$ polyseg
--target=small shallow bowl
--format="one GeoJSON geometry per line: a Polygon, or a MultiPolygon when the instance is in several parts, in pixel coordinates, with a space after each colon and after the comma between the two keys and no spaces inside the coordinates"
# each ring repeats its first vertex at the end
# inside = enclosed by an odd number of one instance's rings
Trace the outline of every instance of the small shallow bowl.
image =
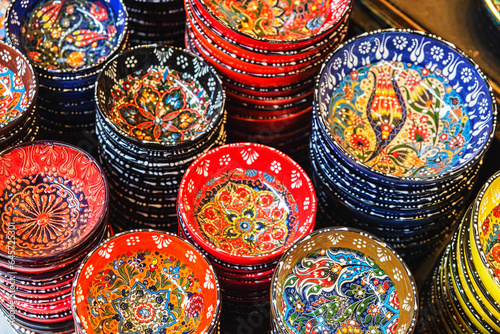
{"type": "Polygon", "coordinates": [[[333,31],[349,12],[352,4],[350,0],[322,2],[322,1],[309,0],[305,2],[292,2],[282,1],[271,4],[264,1],[253,1],[249,3],[242,1],[229,1],[219,2],[212,0],[190,0],[192,7],[198,9],[202,17],[208,21],[214,29],[242,44],[266,50],[291,50],[315,44],[333,31]]]}
{"type": "Polygon", "coordinates": [[[0,154],[0,163],[2,170],[0,177],[0,204],[2,208],[2,226],[0,234],[0,254],[5,258],[14,257],[17,266],[25,263],[37,264],[67,256],[72,256],[73,252],[92,240],[104,230],[108,201],[107,182],[101,168],[89,154],[74,146],[60,142],[50,141],[36,141],[19,145],[4,151],[0,154]],[[9,246],[10,241],[15,241],[15,249],[9,246]],[[14,229],[14,235],[8,233],[14,229]]]}
{"type": "Polygon", "coordinates": [[[297,240],[311,231],[314,225],[316,210],[316,198],[311,181],[299,165],[280,151],[263,145],[250,143],[237,143],[218,147],[202,155],[189,166],[181,182],[178,197],[178,213],[180,217],[180,223],[192,239],[214,257],[231,264],[250,265],[268,263],[276,260],[297,240]]]}
{"type": "Polygon", "coordinates": [[[72,308],[76,325],[82,333],[96,333],[104,322],[111,331],[116,333],[126,331],[147,333],[150,328],[156,333],[164,328],[181,333],[216,333],[220,310],[220,288],[213,268],[201,253],[189,243],[173,234],[151,230],[135,230],[118,234],[104,242],[86,257],[79,269],[73,285],[72,308]]]}
{"type": "Polygon", "coordinates": [[[10,42],[28,56],[36,70],[45,73],[61,76],[71,77],[77,74],[92,72],[120,50],[126,39],[127,27],[127,14],[125,6],[121,0],[104,1],[82,0],[57,1],[53,0],[38,1],[34,0],[18,0],[12,2],[8,8],[6,22],[6,35],[10,42]],[[44,43],[38,43],[42,39],[44,43]]]}
{"type": "Polygon", "coordinates": [[[398,183],[415,184],[436,183],[459,175],[482,159],[494,136],[497,112],[490,84],[474,62],[464,53],[451,44],[431,35],[403,30],[383,30],[361,35],[343,44],[327,58],[317,79],[315,97],[321,128],[329,137],[335,150],[346,160],[382,183],[398,183]],[[387,95],[379,95],[378,91],[385,91],[387,95]]]}
{"type": "Polygon", "coordinates": [[[149,45],[134,48],[124,52],[107,63],[99,76],[96,87],[96,97],[98,108],[108,126],[138,146],[168,149],[174,147],[190,146],[208,136],[220,122],[223,116],[225,96],[220,79],[210,67],[201,59],[186,51],[174,47],[166,46],[149,45]]]}
{"type": "Polygon", "coordinates": [[[392,249],[375,237],[363,231],[345,227],[319,229],[295,243],[284,255],[277,266],[272,282],[271,293],[271,308],[273,320],[282,333],[300,333],[300,329],[307,328],[312,332],[318,331],[347,333],[350,327],[352,333],[376,330],[398,333],[412,333],[415,327],[418,311],[418,301],[416,287],[413,277],[405,263],[392,249]]]}

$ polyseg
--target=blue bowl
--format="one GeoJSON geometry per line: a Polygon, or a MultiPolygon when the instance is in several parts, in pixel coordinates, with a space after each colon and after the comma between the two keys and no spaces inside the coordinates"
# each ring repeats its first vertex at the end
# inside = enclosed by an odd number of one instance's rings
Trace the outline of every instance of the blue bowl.
{"type": "Polygon", "coordinates": [[[472,168],[481,160],[493,140],[497,111],[491,87],[487,80],[472,60],[454,46],[437,37],[418,32],[403,30],[384,30],[363,34],[343,44],[327,58],[317,78],[315,93],[316,114],[322,131],[328,135],[332,147],[350,168],[356,169],[372,181],[391,186],[417,187],[452,179],[472,168]]]}

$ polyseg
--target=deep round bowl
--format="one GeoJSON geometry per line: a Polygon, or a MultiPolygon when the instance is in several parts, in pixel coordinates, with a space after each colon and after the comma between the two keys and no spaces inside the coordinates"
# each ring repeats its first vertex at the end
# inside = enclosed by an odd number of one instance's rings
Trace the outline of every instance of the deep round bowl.
{"type": "Polygon", "coordinates": [[[484,155],[491,143],[494,133],[497,111],[490,84],[472,60],[453,45],[431,35],[403,30],[382,30],[361,35],[343,44],[327,58],[317,79],[315,97],[320,125],[330,138],[334,149],[347,160],[382,183],[398,182],[403,183],[434,183],[457,176],[476,164],[484,155]]]}
{"type": "Polygon", "coordinates": [[[73,284],[72,295],[72,309],[77,326],[83,334],[99,333],[103,323],[113,333],[126,332],[157,333],[166,330],[182,333],[216,333],[219,318],[221,296],[217,278],[212,267],[203,255],[189,243],[173,234],[151,230],[135,230],[118,234],[104,242],[87,255],[78,271],[73,284]]]}
{"type": "Polygon", "coordinates": [[[271,292],[271,309],[274,322],[282,333],[300,333],[300,329],[307,328],[310,332],[345,333],[363,333],[373,331],[400,333],[412,333],[415,327],[418,311],[418,301],[416,287],[413,277],[403,260],[392,249],[375,237],[363,231],[345,227],[319,229],[295,243],[282,257],[273,276],[271,292]]]}
{"type": "Polygon", "coordinates": [[[102,114],[106,124],[123,137],[139,146],[147,146],[155,148],[165,148],[190,146],[206,137],[220,122],[224,113],[225,96],[220,79],[212,69],[201,59],[186,51],[170,46],[147,45],[138,47],[125,51],[108,62],[99,76],[96,87],[97,112],[102,114]]]}
{"type": "Polygon", "coordinates": [[[64,143],[52,141],[36,141],[23,144],[7,149],[0,154],[0,207],[2,207],[0,233],[0,256],[14,259],[18,264],[24,262],[46,262],[50,260],[72,255],[74,250],[80,248],[92,240],[103,230],[108,204],[108,192],[106,179],[99,165],[89,154],[74,146],[64,143]]]}
{"type": "Polygon", "coordinates": [[[122,0],[103,1],[99,0],[69,0],[65,1],[51,0],[38,1],[34,0],[17,0],[10,3],[6,17],[6,36],[10,42],[28,56],[36,70],[58,76],[65,75],[71,76],[78,73],[83,73],[94,70],[119,51],[125,41],[127,32],[127,12],[122,0]]]}
{"type": "Polygon", "coordinates": [[[0,41],[0,79],[2,83],[0,90],[0,134],[4,136],[18,128],[22,127],[26,119],[30,115],[34,113],[38,90],[38,83],[33,69],[24,55],[16,49],[11,46],[0,41]]]}
{"type": "Polygon", "coordinates": [[[316,211],[316,199],[312,183],[299,165],[280,151],[263,145],[251,143],[237,143],[218,147],[202,155],[189,166],[181,182],[178,195],[178,213],[180,217],[180,223],[193,240],[214,257],[231,264],[250,265],[267,263],[276,260],[295,242],[313,229],[316,211]]]}

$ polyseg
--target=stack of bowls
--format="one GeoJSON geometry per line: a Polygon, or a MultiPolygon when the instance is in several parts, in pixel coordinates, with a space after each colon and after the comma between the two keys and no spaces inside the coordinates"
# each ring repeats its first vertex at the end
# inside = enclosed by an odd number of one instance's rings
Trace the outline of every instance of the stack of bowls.
{"type": "Polygon", "coordinates": [[[218,333],[221,301],[218,280],[213,268],[203,255],[189,243],[175,235],[153,230],[135,230],[119,234],[103,242],[86,257],[79,269],[73,285],[72,308],[75,320],[76,333],[92,334],[105,332],[114,333],[178,333],[211,334],[218,333]]]}
{"type": "Polygon", "coordinates": [[[415,328],[418,312],[416,286],[413,277],[404,261],[395,252],[379,239],[363,231],[344,227],[318,229],[295,244],[282,256],[272,280],[271,299],[271,325],[273,334],[285,333],[289,334],[306,333],[412,333],[415,328]]]}
{"type": "Polygon", "coordinates": [[[418,323],[423,332],[431,332],[435,329],[444,329],[448,332],[473,333],[500,333],[500,325],[498,321],[500,317],[500,239],[499,235],[500,219],[500,173],[496,173],[487,181],[463,218],[459,227],[434,270],[433,275],[428,281],[424,294],[421,299],[422,313],[418,323]]]}
{"type": "Polygon", "coordinates": [[[496,123],[496,107],[490,86],[474,62],[452,45],[432,36],[417,32],[388,30],[368,33],[355,38],[340,47],[326,61],[317,80],[313,116],[313,133],[310,153],[322,216],[320,225],[348,225],[367,230],[388,242],[410,263],[421,262],[424,256],[440,249],[455,229],[474,184],[482,159],[491,143],[496,123]]]}
{"type": "Polygon", "coordinates": [[[214,147],[224,144],[226,138],[224,105],[225,97],[220,80],[212,69],[201,59],[186,51],[170,46],[137,46],[120,54],[107,63],[96,84],[97,114],[97,131],[100,160],[110,182],[112,222],[118,230],[146,227],[177,230],[176,205],[177,191],[184,171],[200,155],[214,147]]]}
{"type": "Polygon", "coordinates": [[[340,44],[346,34],[352,1],[348,0],[332,1],[278,1],[271,3],[264,1],[239,1],[185,0],[186,13],[188,19],[186,29],[186,47],[193,52],[205,58],[221,75],[228,98],[228,133],[230,141],[247,141],[258,142],[272,146],[295,156],[306,148],[310,131],[312,92],[314,77],[318,72],[321,64],[328,53],[340,44]]]}
{"type": "Polygon", "coordinates": [[[98,0],[70,0],[66,1],[50,0],[15,0],[9,5],[6,21],[6,38],[17,48],[28,57],[38,75],[39,89],[37,104],[40,114],[40,126],[44,136],[73,142],[82,140],[82,133],[93,133],[95,125],[95,111],[94,86],[98,74],[107,60],[126,46],[127,22],[127,13],[121,0],[102,1],[98,0]]]}
{"type": "Polygon", "coordinates": [[[218,147],[202,155],[189,166],[183,178],[179,189],[178,202],[179,234],[200,247],[201,250],[213,264],[220,280],[224,298],[234,301],[257,301],[269,298],[269,289],[272,275],[276,264],[280,257],[294,242],[312,231],[314,227],[316,208],[316,200],[314,190],[308,177],[299,165],[280,151],[264,145],[249,143],[237,143],[218,147]]]}
{"type": "Polygon", "coordinates": [[[185,25],[186,21],[183,0],[124,0],[125,5],[129,14],[129,22],[130,36],[129,41],[131,46],[150,44],[167,44],[181,47],[184,46],[184,41],[185,25]]]}
{"type": "Polygon", "coordinates": [[[63,143],[44,141],[35,141],[10,148],[0,154],[2,170],[0,177],[0,205],[2,209],[0,235],[0,309],[19,332],[54,333],[67,333],[73,329],[73,322],[71,310],[71,286],[77,269],[83,257],[103,240],[109,232],[107,221],[108,192],[106,179],[101,169],[89,154],[73,146],[63,143]]]}
{"type": "Polygon", "coordinates": [[[10,146],[16,145],[22,142],[30,141],[34,140],[38,132],[38,113],[36,107],[36,99],[38,90],[38,86],[35,74],[31,66],[23,54],[7,44],[0,42],[0,80],[3,84],[0,88],[0,150],[3,150],[10,146]]]}

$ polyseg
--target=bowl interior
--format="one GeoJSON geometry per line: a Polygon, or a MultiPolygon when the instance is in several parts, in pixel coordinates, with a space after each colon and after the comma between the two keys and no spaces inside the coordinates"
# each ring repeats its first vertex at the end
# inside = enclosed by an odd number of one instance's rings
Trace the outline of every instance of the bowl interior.
{"type": "Polygon", "coordinates": [[[214,256],[230,263],[265,263],[280,255],[295,241],[312,230],[316,211],[316,201],[311,182],[300,166],[283,153],[266,146],[246,143],[228,145],[213,149],[193,162],[186,172],[181,183],[178,198],[179,211],[182,222],[193,239],[214,256]]]}
{"type": "Polygon", "coordinates": [[[332,140],[336,149],[363,168],[385,177],[412,180],[438,179],[465,169],[483,156],[492,138],[496,120],[496,108],[493,103],[489,85],[471,60],[451,45],[421,33],[388,30],[365,35],[347,43],[333,53],[323,67],[317,83],[316,100],[321,125],[332,140]]]}
{"type": "Polygon", "coordinates": [[[101,229],[107,209],[107,185],[104,175],[94,159],[89,154],[69,145],[55,142],[29,142],[4,151],[0,157],[0,205],[2,209],[2,217],[0,237],[0,252],[13,255],[19,259],[34,261],[61,256],[80,246],[91,236],[101,229]],[[12,241],[16,245],[12,250],[12,241]]]}
{"type": "Polygon", "coordinates": [[[129,332],[158,333],[164,330],[181,333],[212,333],[217,322],[220,306],[218,285],[212,268],[201,254],[190,244],[174,235],[158,231],[131,231],[112,237],[95,249],[84,261],[78,272],[73,288],[73,311],[77,322],[85,334],[97,332],[104,323],[111,332],[118,333],[129,332]]]}
{"type": "Polygon", "coordinates": [[[13,1],[8,11],[6,24],[7,38],[29,58],[36,68],[53,73],[72,73],[85,70],[99,65],[119,48],[123,41],[126,33],[126,9],[120,0],[105,1],[75,0],[60,1],[56,0],[37,1],[33,0],[13,1]]]}
{"type": "Polygon", "coordinates": [[[396,333],[400,330],[411,333],[414,327],[417,315],[417,295],[414,280],[406,266],[398,256],[384,244],[364,232],[346,228],[317,230],[299,241],[284,255],[275,272],[271,294],[273,316],[287,333],[299,333],[302,328],[310,328],[311,332],[317,331],[335,333],[351,328],[351,332],[369,332],[373,330],[396,333]]]}
{"type": "Polygon", "coordinates": [[[36,100],[37,88],[37,82],[32,68],[28,61],[19,51],[0,41],[0,79],[2,83],[0,87],[0,130],[5,129],[16,123],[30,113],[36,100]]]}
{"type": "Polygon", "coordinates": [[[260,0],[244,1],[240,0],[234,1],[196,0],[197,3],[213,17],[225,26],[246,36],[267,41],[278,42],[295,42],[310,39],[319,36],[335,27],[339,21],[343,19],[350,6],[350,0],[329,0],[325,1],[309,0],[300,2],[279,0],[270,2],[260,0]]]}
{"type": "Polygon", "coordinates": [[[99,109],[104,115],[107,122],[121,134],[135,142],[160,144],[169,146],[192,142],[208,134],[222,119],[225,97],[220,80],[212,69],[202,60],[188,52],[174,47],[153,45],[133,49],[123,53],[109,62],[105,67],[98,80],[96,91],[99,109]]]}

